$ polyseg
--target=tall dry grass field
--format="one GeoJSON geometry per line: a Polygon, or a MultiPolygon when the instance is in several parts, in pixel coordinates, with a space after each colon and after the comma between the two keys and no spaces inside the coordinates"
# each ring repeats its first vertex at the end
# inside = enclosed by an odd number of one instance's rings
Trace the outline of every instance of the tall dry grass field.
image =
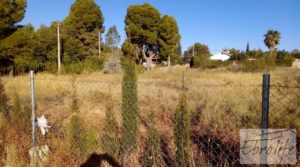
{"type": "MultiPolygon", "coordinates": [[[[147,115],[151,109],[156,111],[157,115],[157,121],[156,126],[163,140],[167,144],[162,146],[164,151],[164,156],[168,158],[171,164],[174,156],[173,131],[173,114],[178,104],[179,90],[181,87],[181,78],[184,73],[186,80],[188,108],[191,112],[192,142],[193,162],[194,166],[199,166],[199,164],[213,164],[201,149],[205,148],[201,146],[200,136],[210,135],[213,140],[236,145],[235,141],[239,141],[237,133],[240,128],[255,128],[260,126],[261,106],[261,95],[262,73],[248,73],[240,72],[236,73],[230,72],[224,69],[204,70],[189,69],[181,67],[155,69],[138,75],[138,102],[140,113],[140,124],[139,147],[135,157],[130,162],[136,166],[142,166],[140,160],[140,156],[143,152],[144,145],[143,142],[147,137],[147,115]]],[[[47,159],[44,163],[45,166],[68,166],[71,155],[67,151],[68,149],[66,131],[70,115],[68,111],[71,102],[72,80],[74,76],[40,73],[35,76],[35,93],[37,108],[37,117],[45,113],[51,127],[50,132],[45,140],[39,133],[37,137],[39,144],[47,143],[50,148],[50,153],[47,159]]],[[[109,75],[98,72],[97,73],[76,75],[75,85],[79,102],[79,109],[84,121],[84,125],[91,134],[96,134],[97,139],[101,138],[105,113],[105,106],[112,97],[114,106],[113,111],[120,126],[121,123],[121,89],[122,75],[109,75]]],[[[283,101],[290,107],[282,108],[282,111],[276,111],[277,107],[278,99],[271,101],[270,114],[275,116],[271,117],[270,123],[274,128],[278,127],[295,128],[300,131],[299,97],[294,101],[283,101]],[[287,118],[283,117],[288,110],[291,114],[287,118]]],[[[19,95],[21,100],[24,101],[30,97],[30,83],[29,74],[16,77],[1,77],[2,81],[5,87],[6,94],[12,99],[16,93],[19,95]]],[[[271,83],[296,87],[300,85],[300,71],[296,69],[286,68],[280,68],[271,72],[271,83]]],[[[91,152],[102,152],[100,139],[99,141],[91,152]]],[[[295,92],[285,93],[286,97],[294,96],[295,92]]],[[[293,91],[299,91],[298,88],[293,91]]]]}

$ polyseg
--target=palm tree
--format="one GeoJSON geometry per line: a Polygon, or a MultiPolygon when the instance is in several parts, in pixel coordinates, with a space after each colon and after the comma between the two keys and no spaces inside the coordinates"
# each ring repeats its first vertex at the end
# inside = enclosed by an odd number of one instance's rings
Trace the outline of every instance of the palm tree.
{"type": "Polygon", "coordinates": [[[272,53],[276,47],[280,42],[281,37],[279,32],[275,30],[269,29],[267,33],[267,34],[264,35],[265,39],[264,40],[265,45],[269,48],[270,52],[271,55],[272,53]]]}

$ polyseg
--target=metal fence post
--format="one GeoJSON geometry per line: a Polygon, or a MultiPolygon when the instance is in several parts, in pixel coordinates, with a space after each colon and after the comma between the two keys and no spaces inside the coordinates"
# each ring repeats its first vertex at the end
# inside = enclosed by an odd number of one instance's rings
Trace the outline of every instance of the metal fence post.
{"type": "Polygon", "coordinates": [[[269,112],[269,100],[270,82],[270,74],[266,73],[264,74],[263,75],[262,95],[262,111],[261,126],[262,132],[261,145],[261,149],[264,149],[265,147],[265,152],[262,151],[261,153],[260,164],[261,162],[261,167],[266,167],[267,165],[267,155],[268,137],[268,130],[269,112]]]}
{"type": "Polygon", "coordinates": [[[34,166],[37,166],[37,161],[35,145],[35,98],[34,94],[35,96],[34,89],[35,91],[34,86],[34,71],[31,70],[30,73],[30,80],[31,94],[31,98],[32,114],[32,140],[33,156],[34,166]]]}

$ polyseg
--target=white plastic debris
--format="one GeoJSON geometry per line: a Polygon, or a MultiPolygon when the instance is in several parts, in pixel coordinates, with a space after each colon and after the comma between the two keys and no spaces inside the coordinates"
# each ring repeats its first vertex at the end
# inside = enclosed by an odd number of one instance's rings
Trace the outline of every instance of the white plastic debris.
{"type": "Polygon", "coordinates": [[[40,116],[42,117],[37,118],[37,123],[38,127],[40,127],[41,132],[43,136],[47,133],[48,133],[48,128],[49,130],[50,126],[48,126],[48,122],[44,115],[40,116]]]}

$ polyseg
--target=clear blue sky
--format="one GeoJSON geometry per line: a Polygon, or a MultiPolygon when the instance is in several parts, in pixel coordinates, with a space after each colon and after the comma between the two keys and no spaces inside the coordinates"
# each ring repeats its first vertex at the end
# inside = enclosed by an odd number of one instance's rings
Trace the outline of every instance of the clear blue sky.
{"type": "MultiPolygon", "coordinates": [[[[121,35],[123,41],[125,37],[124,26],[124,18],[126,14],[127,7],[130,5],[139,4],[146,2],[150,3],[159,10],[161,14],[167,14],[175,17],[178,23],[181,36],[181,42],[184,50],[195,42],[200,42],[208,45],[212,52],[220,51],[224,48],[235,48],[244,50],[248,41],[251,49],[260,49],[267,50],[263,42],[263,36],[269,28],[277,30],[281,33],[282,39],[278,48],[287,50],[300,49],[300,0],[153,0],[149,1],[141,0],[95,0],[100,7],[103,13],[105,20],[104,24],[107,30],[111,25],[116,25],[118,30],[121,35]]],[[[28,0],[28,5],[25,17],[21,24],[32,23],[36,28],[43,24],[48,25],[53,21],[58,20],[62,20],[68,15],[71,5],[76,0],[28,0]]]]}

